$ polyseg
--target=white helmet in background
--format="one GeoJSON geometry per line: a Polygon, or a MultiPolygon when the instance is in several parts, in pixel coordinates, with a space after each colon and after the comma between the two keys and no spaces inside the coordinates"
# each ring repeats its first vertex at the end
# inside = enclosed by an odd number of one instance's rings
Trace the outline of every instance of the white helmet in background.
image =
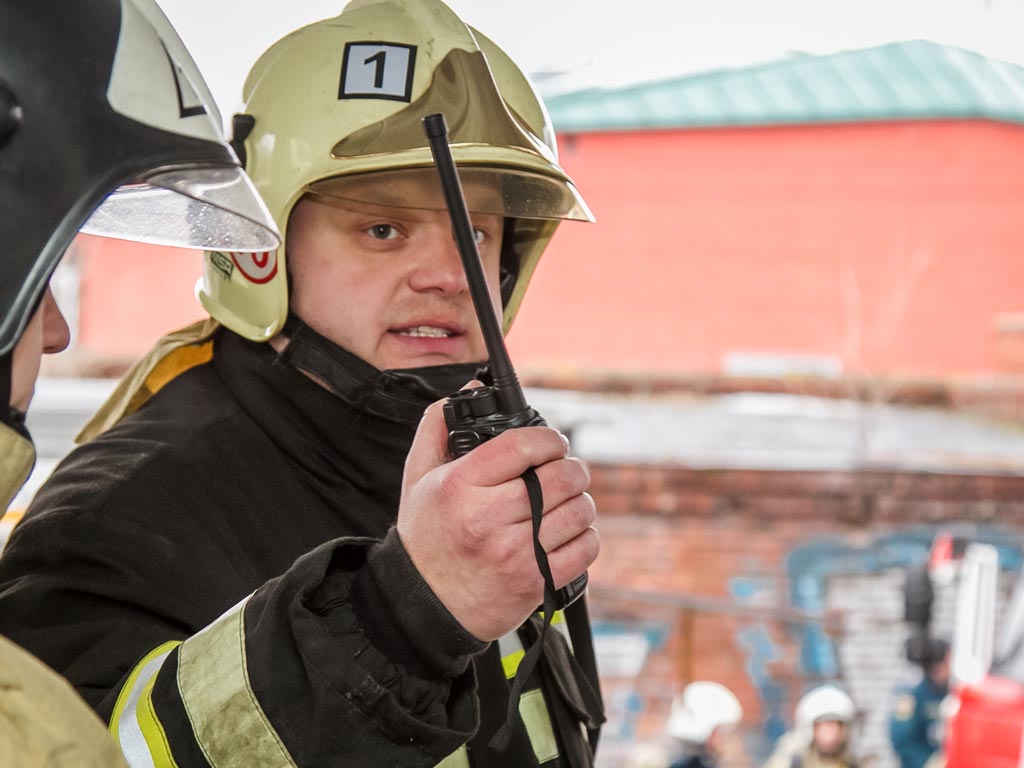
{"type": "Polygon", "coordinates": [[[671,711],[667,726],[668,734],[682,741],[693,744],[704,744],[715,729],[721,726],[738,724],[742,718],[743,711],[739,700],[729,689],[719,683],[708,681],[696,681],[686,686],[682,693],[673,700],[671,711]]]}
{"type": "Polygon", "coordinates": [[[838,687],[831,685],[824,685],[809,691],[800,699],[795,712],[795,728],[808,743],[813,736],[814,725],[819,722],[826,721],[840,722],[849,727],[855,722],[857,712],[855,704],[848,694],[838,687]]]}

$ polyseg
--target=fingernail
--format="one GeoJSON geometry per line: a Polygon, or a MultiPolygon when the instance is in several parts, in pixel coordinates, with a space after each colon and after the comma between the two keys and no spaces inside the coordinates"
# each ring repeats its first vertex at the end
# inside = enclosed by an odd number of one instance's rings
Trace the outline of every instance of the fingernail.
{"type": "Polygon", "coordinates": [[[565,446],[566,452],[568,453],[570,449],[570,442],[567,436],[563,433],[559,432],[559,434],[565,446]]]}

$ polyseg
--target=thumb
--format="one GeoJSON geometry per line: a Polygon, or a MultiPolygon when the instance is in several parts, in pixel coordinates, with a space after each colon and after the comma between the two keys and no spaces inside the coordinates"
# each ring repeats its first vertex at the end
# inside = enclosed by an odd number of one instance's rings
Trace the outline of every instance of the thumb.
{"type": "MultiPolygon", "coordinates": [[[[426,410],[418,428],[405,463],[403,479],[403,486],[407,487],[419,481],[422,477],[435,468],[447,462],[450,458],[448,446],[448,430],[442,410],[447,400],[441,400],[430,405],[426,410]]],[[[481,382],[474,380],[467,383],[462,389],[481,386],[481,382]]]]}

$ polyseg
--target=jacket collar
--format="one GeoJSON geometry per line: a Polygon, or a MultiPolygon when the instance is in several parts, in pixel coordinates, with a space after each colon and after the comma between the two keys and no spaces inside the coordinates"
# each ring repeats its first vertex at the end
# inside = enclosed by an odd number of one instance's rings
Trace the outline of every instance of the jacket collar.
{"type": "Polygon", "coordinates": [[[417,425],[428,405],[453,393],[470,380],[480,376],[483,363],[457,364],[409,369],[379,370],[318,333],[294,315],[290,315],[282,332],[288,339],[288,346],[279,354],[279,361],[312,376],[342,401],[369,414],[396,422],[417,425]]]}

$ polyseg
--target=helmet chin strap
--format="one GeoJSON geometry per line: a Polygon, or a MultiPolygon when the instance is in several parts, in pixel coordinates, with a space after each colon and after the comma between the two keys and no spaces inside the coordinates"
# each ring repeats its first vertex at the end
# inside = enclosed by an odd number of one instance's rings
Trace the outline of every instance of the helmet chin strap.
{"type": "Polygon", "coordinates": [[[0,80],[0,148],[5,145],[17,130],[22,118],[22,109],[13,93],[3,80],[0,80]]]}
{"type": "Polygon", "coordinates": [[[507,217],[504,222],[502,247],[499,270],[499,284],[502,307],[507,307],[517,282],[519,276],[521,260],[513,245],[513,239],[515,227],[514,219],[507,217]]]}
{"type": "Polygon", "coordinates": [[[279,355],[280,361],[304,372],[343,400],[369,413],[396,422],[417,425],[427,405],[456,391],[470,380],[487,375],[480,370],[484,363],[451,364],[410,369],[379,370],[312,329],[294,313],[290,313],[282,332],[288,339],[288,345],[279,355]]]}
{"type": "Polygon", "coordinates": [[[12,395],[12,388],[13,348],[0,357],[0,401],[2,401],[2,410],[0,410],[0,423],[14,427],[19,420],[23,426],[23,418],[18,417],[19,412],[13,406],[11,401],[12,395]]]}
{"type": "Polygon", "coordinates": [[[230,145],[238,157],[243,169],[246,165],[247,161],[247,152],[245,148],[245,141],[255,126],[255,117],[249,114],[243,113],[235,113],[232,118],[232,134],[229,141],[230,145]]]}
{"type": "Polygon", "coordinates": [[[28,477],[35,463],[35,449],[24,423],[24,413],[13,408],[11,404],[13,350],[0,356],[0,396],[3,402],[0,408],[0,517],[6,511],[7,507],[28,477]]]}

